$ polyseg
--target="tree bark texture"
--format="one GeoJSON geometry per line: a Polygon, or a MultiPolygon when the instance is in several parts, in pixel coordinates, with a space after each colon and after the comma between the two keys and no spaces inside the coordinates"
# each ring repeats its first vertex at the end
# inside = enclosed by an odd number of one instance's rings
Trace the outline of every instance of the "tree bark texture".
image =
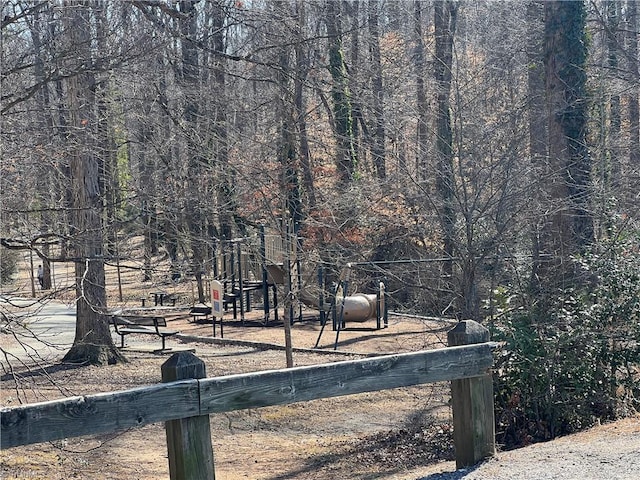
{"type": "Polygon", "coordinates": [[[223,2],[215,2],[212,13],[212,27],[211,44],[213,52],[213,71],[215,88],[217,92],[213,115],[214,132],[214,162],[220,177],[216,184],[216,189],[219,225],[219,237],[223,240],[230,240],[233,235],[233,220],[236,216],[237,208],[234,187],[234,178],[233,169],[229,162],[228,118],[227,105],[227,91],[224,52],[225,48],[225,24],[226,20],[223,2]]]}
{"type": "MultiPolygon", "coordinates": [[[[532,185],[541,180],[544,176],[546,169],[548,145],[547,120],[545,109],[545,77],[544,54],[544,1],[534,0],[527,3],[527,56],[528,64],[527,77],[529,117],[529,154],[532,162],[531,177],[532,185]]],[[[541,255],[541,224],[540,220],[543,216],[545,202],[543,189],[538,188],[533,191],[530,207],[533,258],[531,276],[531,286],[535,292],[540,288],[540,269],[542,265],[541,255]]]]}
{"type": "Polygon", "coordinates": [[[635,172],[631,176],[628,192],[627,208],[632,205],[636,205],[637,199],[637,193],[640,189],[640,73],[638,55],[639,55],[638,42],[639,23],[638,10],[638,4],[637,0],[628,0],[626,5],[627,9],[627,15],[626,19],[627,27],[628,68],[632,85],[628,97],[628,109],[629,141],[629,172],[635,172]]]}
{"type": "Polygon", "coordinates": [[[203,282],[204,262],[206,251],[204,235],[204,208],[202,194],[206,190],[205,185],[206,160],[203,155],[199,142],[199,134],[203,123],[199,121],[202,114],[199,104],[201,96],[200,85],[200,65],[197,44],[197,32],[198,12],[195,5],[197,0],[180,0],[180,10],[183,14],[180,25],[181,35],[182,68],[181,77],[185,101],[184,112],[183,116],[186,128],[187,178],[185,189],[187,226],[189,230],[191,250],[191,266],[196,282],[197,287],[198,303],[206,302],[203,282]]]}
{"type": "Polygon", "coordinates": [[[369,17],[370,43],[371,59],[373,72],[372,85],[374,124],[372,152],[374,171],[378,179],[382,179],[386,178],[385,126],[384,109],[384,91],[380,44],[379,12],[380,6],[379,0],[370,0],[369,5],[369,17]]]}
{"type": "MultiPolygon", "coordinates": [[[[455,179],[453,167],[454,157],[450,99],[451,93],[453,58],[453,44],[456,25],[457,5],[454,1],[442,1],[435,4],[434,24],[435,28],[435,78],[437,86],[436,101],[436,156],[437,160],[436,183],[441,202],[440,213],[440,220],[442,228],[445,258],[454,258],[456,217],[455,204],[455,179]]],[[[445,275],[450,276],[453,271],[453,261],[445,261],[444,266],[445,275]]]]}
{"type": "Polygon", "coordinates": [[[357,159],[355,151],[353,127],[353,115],[347,75],[342,44],[342,34],[338,24],[338,14],[339,4],[332,0],[328,0],[326,4],[327,16],[326,20],[329,45],[329,68],[332,79],[332,94],[335,125],[335,132],[337,148],[336,157],[336,164],[340,181],[345,184],[351,182],[356,172],[357,159]]]}
{"type": "Polygon", "coordinates": [[[422,8],[425,4],[420,0],[415,0],[414,5],[414,14],[415,50],[416,86],[417,128],[416,151],[416,180],[424,191],[427,187],[426,182],[429,178],[428,141],[429,141],[428,126],[429,108],[426,93],[425,81],[426,71],[426,60],[422,26],[423,18],[422,8]]]}
{"type": "MultiPolygon", "coordinates": [[[[291,80],[294,73],[291,68],[291,57],[294,49],[287,45],[282,45],[279,49],[279,65],[277,83],[279,87],[277,106],[279,128],[278,151],[277,156],[282,167],[282,184],[283,194],[286,204],[285,209],[288,216],[293,222],[294,229],[298,228],[303,217],[300,180],[298,174],[297,155],[295,143],[295,115],[294,111],[295,105],[295,92],[291,80]]],[[[289,9],[286,3],[281,1],[275,1],[274,5],[276,13],[288,19],[293,18],[293,13],[289,9]]]]}
{"type": "MultiPolygon", "coordinates": [[[[49,86],[45,79],[45,44],[47,38],[45,14],[36,13],[33,20],[29,25],[34,51],[34,68],[35,82],[43,84],[35,98],[38,106],[37,117],[35,121],[39,134],[35,138],[37,147],[35,151],[44,153],[55,144],[54,122],[52,116],[52,106],[49,86]]],[[[43,208],[40,217],[40,229],[42,234],[48,233],[53,225],[53,216],[47,207],[52,203],[52,199],[55,195],[54,190],[58,186],[55,182],[47,159],[48,155],[44,155],[38,159],[36,175],[37,188],[35,194],[35,200],[43,208]]],[[[43,271],[41,290],[48,290],[52,288],[52,280],[49,241],[45,241],[40,250],[43,271]]]]}
{"type": "Polygon", "coordinates": [[[539,273],[545,280],[560,280],[567,275],[572,276],[570,262],[567,261],[571,255],[585,251],[593,240],[593,222],[591,210],[591,163],[586,142],[587,110],[585,61],[587,56],[585,37],[585,11],[582,2],[551,1],[545,3],[545,84],[549,130],[549,160],[544,178],[546,201],[545,209],[548,213],[543,220],[541,240],[541,251],[544,266],[539,273]]]}
{"type": "Polygon", "coordinates": [[[304,38],[303,33],[306,22],[306,16],[304,5],[304,0],[296,0],[296,5],[298,16],[297,27],[297,35],[295,49],[296,62],[295,87],[295,100],[297,132],[299,140],[300,161],[303,174],[303,183],[309,210],[315,209],[316,205],[316,197],[309,142],[307,129],[306,110],[305,84],[309,70],[309,62],[308,53],[303,43],[304,38]]]}
{"type": "Polygon", "coordinates": [[[76,74],[69,76],[66,87],[71,130],[68,139],[72,149],[70,160],[74,248],[75,252],[75,268],[77,320],[74,344],[64,358],[64,362],[97,364],[114,363],[124,360],[112,341],[107,314],[103,251],[102,200],[99,184],[99,159],[96,154],[95,134],[97,128],[95,86],[94,74],[86,67],[91,63],[90,44],[90,11],[85,2],[68,1],[66,5],[65,14],[67,44],[73,54],[66,67],[76,74]]]}

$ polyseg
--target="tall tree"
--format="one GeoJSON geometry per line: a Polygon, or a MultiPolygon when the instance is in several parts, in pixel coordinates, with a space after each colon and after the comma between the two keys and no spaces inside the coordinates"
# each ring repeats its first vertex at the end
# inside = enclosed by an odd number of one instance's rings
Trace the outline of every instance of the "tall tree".
{"type": "MultiPolygon", "coordinates": [[[[607,155],[610,165],[605,171],[610,172],[611,178],[607,184],[618,184],[617,190],[619,190],[620,183],[620,178],[622,174],[621,163],[622,160],[620,152],[621,116],[621,98],[619,92],[614,90],[610,95],[609,106],[609,135],[608,142],[607,155]]],[[[620,23],[620,7],[619,0],[609,0],[606,4],[606,23],[607,66],[614,76],[614,78],[618,76],[619,63],[620,35],[619,31],[620,23]]]]}
{"type": "MultiPolygon", "coordinates": [[[[441,200],[440,219],[443,234],[444,254],[449,259],[454,258],[456,217],[455,202],[455,177],[453,169],[454,154],[450,104],[453,60],[453,46],[458,7],[457,2],[450,0],[436,2],[434,10],[435,42],[434,72],[437,89],[436,96],[436,142],[437,174],[436,185],[441,200]]],[[[451,276],[453,269],[453,262],[449,260],[444,263],[444,274],[451,276]]]]}
{"type": "Polygon", "coordinates": [[[332,79],[332,93],[335,127],[334,125],[337,146],[336,157],[336,162],[339,178],[342,183],[349,183],[353,178],[356,171],[357,160],[353,127],[353,115],[351,97],[348,85],[348,79],[344,57],[342,41],[342,33],[339,23],[339,14],[340,4],[332,0],[327,0],[325,4],[327,32],[329,45],[329,69],[332,79]]]}
{"type": "MultiPolygon", "coordinates": [[[[39,204],[35,207],[41,209],[41,234],[49,234],[53,223],[51,211],[47,206],[51,204],[52,190],[55,185],[51,167],[48,158],[55,143],[54,122],[52,114],[52,107],[50,87],[46,77],[46,60],[47,54],[45,44],[48,37],[47,19],[50,14],[46,6],[44,12],[35,9],[33,16],[27,18],[33,46],[34,60],[34,76],[35,84],[41,85],[35,96],[37,107],[36,127],[33,137],[37,143],[33,151],[38,157],[36,178],[37,186],[34,199],[39,204]]],[[[47,290],[52,287],[51,274],[50,247],[49,242],[44,242],[41,249],[43,270],[42,289],[47,290]]]]}
{"type": "Polygon", "coordinates": [[[303,174],[303,183],[308,204],[308,209],[313,210],[316,206],[316,197],[314,181],[312,169],[311,158],[307,128],[307,114],[306,109],[307,101],[304,87],[310,68],[308,51],[304,44],[304,31],[306,24],[305,0],[296,0],[297,20],[295,25],[296,31],[295,58],[296,56],[296,71],[294,80],[295,84],[295,103],[297,131],[299,140],[300,161],[303,174]]]}
{"type": "Polygon", "coordinates": [[[640,35],[640,30],[637,0],[628,0],[626,4],[626,11],[628,63],[628,67],[631,86],[627,99],[628,103],[629,147],[629,156],[628,160],[630,173],[629,177],[637,179],[629,187],[631,194],[630,205],[634,204],[637,200],[637,196],[633,199],[633,194],[638,192],[640,188],[639,174],[640,170],[640,76],[638,38],[640,35]]]}
{"type": "Polygon", "coordinates": [[[191,266],[197,283],[198,301],[202,304],[205,300],[205,295],[203,282],[204,264],[206,249],[204,241],[205,225],[202,193],[200,188],[192,188],[192,182],[202,182],[207,163],[201,149],[200,130],[202,124],[200,120],[202,113],[200,105],[201,101],[200,78],[201,73],[198,46],[198,12],[196,5],[200,0],[180,0],[179,7],[182,14],[180,19],[182,66],[180,78],[185,100],[183,118],[185,123],[187,163],[187,180],[185,187],[187,228],[189,229],[192,259],[191,266]]]}
{"type": "Polygon", "coordinates": [[[382,179],[386,178],[385,126],[384,109],[384,94],[383,75],[381,59],[379,15],[380,4],[378,0],[370,0],[368,16],[370,39],[370,46],[372,69],[372,89],[374,122],[372,155],[374,171],[378,178],[382,179]]]}
{"type": "MultiPolygon", "coordinates": [[[[114,132],[115,111],[110,111],[110,75],[106,73],[100,73],[96,80],[97,124],[98,143],[99,147],[97,152],[100,164],[100,181],[102,194],[104,198],[104,211],[106,242],[105,250],[110,255],[115,255],[117,251],[117,235],[116,216],[119,194],[116,140],[114,132]]],[[[108,37],[110,27],[108,7],[106,0],[98,0],[91,3],[95,21],[97,51],[104,52],[109,52],[108,37]]],[[[112,60],[106,55],[96,57],[95,64],[96,70],[103,72],[108,71],[107,63],[112,60]]]]}
{"type": "MultiPolygon", "coordinates": [[[[544,56],[544,2],[537,0],[532,0],[527,3],[527,62],[528,112],[528,139],[529,155],[532,163],[530,183],[535,184],[544,173],[547,160],[547,118],[545,114],[545,79],[544,56]]],[[[533,262],[531,280],[531,286],[536,292],[540,287],[538,270],[542,264],[540,255],[541,242],[540,221],[544,207],[544,197],[542,189],[534,189],[531,194],[532,198],[529,207],[532,224],[532,240],[533,262]]]]}
{"type": "Polygon", "coordinates": [[[553,288],[565,280],[574,281],[573,268],[569,260],[570,256],[585,251],[592,242],[594,233],[592,213],[590,208],[591,192],[591,165],[586,140],[587,112],[586,73],[587,45],[585,35],[586,12],[583,2],[550,1],[545,3],[545,85],[547,108],[549,151],[549,161],[544,181],[545,191],[548,201],[540,242],[543,258],[539,274],[543,285],[553,288]]]}
{"type": "Polygon", "coordinates": [[[354,156],[361,162],[363,157],[366,153],[362,151],[362,141],[368,134],[364,119],[361,97],[362,88],[360,88],[360,83],[365,74],[362,70],[360,40],[361,36],[360,19],[360,13],[362,0],[343,0],[336,5],[337,19],[337,30],[343,35],[341,39],[344,58],[347,76],[347,85],[351,110],[352,121],[351,126],[353,137],[354,156]],[[350,33],[345,35],[344,30],[350,33]]]}
{"type": "Polygon", "coordinates": [[[298,229],[302,216],[301,189],[297,165],[297,155],[295,143],[295,95],[292,84],[293,72],[291,65],[291,60],[293,49],[284,40],[290,36],[288,29],[290,25],[295,25],[295,16],[286,3],[281,0],[275,0],[273,4],[274,8],[274,15],[283,18],[282,24],[285,29],[280,29],[280,45],[278,52],[277,84],[279,88],[276,108],[279,134],[278,139],[277,158],[282,166],[283,192],[285,198],[286,214],[293,222],[294,228],[298,229]]]}
{"type": "Polygon", "coordinates": [[[227,92],[226,57],[225,30],[226,18],[224,1],[217,1],[212,4],[211,44],[212,54],[213,83],[215,90],[212,119],[213,127],[214,162],[220,177],[216,186],[219,223],[219,236],[224,240],[232,239],[233,219],[237,217],[237,203],[235,189],[234,171],[229,161],[229,145],[227,92]]]}
{"type": "Polygon", "coordinates": [[[92,69],[87,67],[92,64],[91,47],[91,11],[87,2],[71,0],[66,3],[63,11],[66,41],[69,54],[66,65],[70,74],[66,82],[70,129],[68,140],[72,151],[70,162],[73,222],[73,237],[75,253],[76,306],[77,310],[76,332],[73,345],[64,358],[64,362],[98,364],[115,363],[123,359],[113,342],[109,328],[105,284],[105,274],[103,253],[102,198],[99,186],[100,160],[96,153],[96,137],[97,123],[95,90],[96,82],[92,69]]]}
{"type": "Polygon", "coordinates": [[[418,0],[414,0],[414,23],[415,41],[414,60],[416,72],[416,102],[417,116],[416,149],[416,162],[417,182],[424,183],[428,177],[428,141],[429,137],[428,118],[428,104],[425,85],[426,65],[426,58],[423,34],[423,12],[424,2],[418,0]]]}

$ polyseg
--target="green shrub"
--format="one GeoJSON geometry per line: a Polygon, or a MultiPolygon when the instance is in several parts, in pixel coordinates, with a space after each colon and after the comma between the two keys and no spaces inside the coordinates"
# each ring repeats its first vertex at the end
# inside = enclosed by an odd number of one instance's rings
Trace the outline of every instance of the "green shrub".
{"type": "Polygon", "coordinates": [[[502,288],[495,292],[494,307],[498,305],[499,312],[490,323],[493,340],[504,342],[505,346],[496,363],[495,383],[496,409],[496,430],[498,441],[508,448],[543,440],[579,430],[598,422],[626,415],[640,408],[639,368],[640,364],[640,261],[636,252],[629,248],[620,248],[600,255],[592,255],[582,261],[582,267],[596,279],[593,285],[564,290],[545,302],[544,308],[517,292],[502,288]]]}

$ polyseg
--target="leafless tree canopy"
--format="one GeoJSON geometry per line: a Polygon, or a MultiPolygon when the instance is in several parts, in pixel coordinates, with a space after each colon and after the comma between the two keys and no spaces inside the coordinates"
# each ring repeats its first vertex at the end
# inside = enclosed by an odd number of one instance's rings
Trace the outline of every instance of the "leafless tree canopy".
{"type": "Polygon", "coordinates": [[[78,310],[77,345],[101,345],[101,353],[75,352],[71,357],[118,361],[105,324],[104,262],[134,256],[146,281],[157,275],[152,258],[168,257],[172,272],[193,278],[201,301],[215,246],[226,240],[255,235],[260,225],[279,232],[291,222],[301,244],[298,252],[306,272],[325,264],[337,279],[346,263],[359,264],[358,285],[365,288],[384,276],[396,310],[482,320],[490,293],[501,285],[514,284],[541,293],[570,284],[585,273],[570,259],[638,231],[640,152],[638,42],[638,13],[635,1],[537,2],[326,0],[83,0],[37,1],[6,0],[1,10],[1,234],[3,251],[31,249],[44,263],[44,286],[48,288],[51,262],[75,261],[78,310]],[[120,246],[135,238],[142,238],[142,251],[129,254],[120,246]]]}

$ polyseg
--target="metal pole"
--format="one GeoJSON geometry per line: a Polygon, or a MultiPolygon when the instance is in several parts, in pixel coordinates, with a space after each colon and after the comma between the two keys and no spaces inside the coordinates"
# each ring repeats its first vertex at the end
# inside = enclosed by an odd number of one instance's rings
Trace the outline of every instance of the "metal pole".
{"type": "Polygon", "coordinates": [[[262,277],[263,297],[264,319],[264,324],[268,323],[270,312],[269,293],[268,276],[267,266],[266,249],[265,228],[264,225],[260,225],[260,253],[262,260],[262,277]]]}

